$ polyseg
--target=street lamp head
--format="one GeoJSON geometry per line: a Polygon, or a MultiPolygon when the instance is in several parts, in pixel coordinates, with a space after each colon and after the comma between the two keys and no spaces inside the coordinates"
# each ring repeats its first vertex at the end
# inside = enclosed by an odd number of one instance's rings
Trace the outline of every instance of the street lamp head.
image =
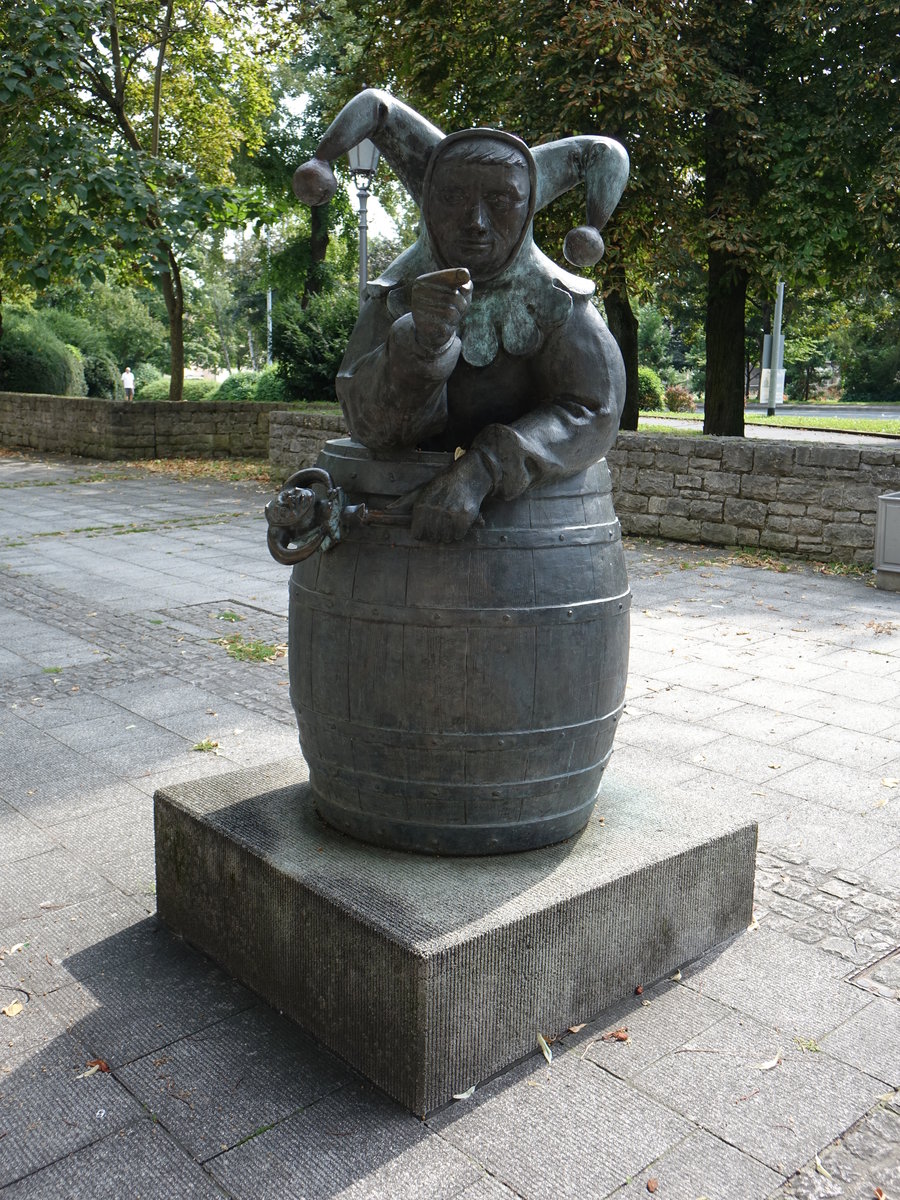
{"type": "Polygon", "coordinates": [[[348,158],[351,172],[357,189],[361,191],[368,191],[377,170],[380,153],[378,149],[370,139],[364,139],[348,151],[348,158]]]}

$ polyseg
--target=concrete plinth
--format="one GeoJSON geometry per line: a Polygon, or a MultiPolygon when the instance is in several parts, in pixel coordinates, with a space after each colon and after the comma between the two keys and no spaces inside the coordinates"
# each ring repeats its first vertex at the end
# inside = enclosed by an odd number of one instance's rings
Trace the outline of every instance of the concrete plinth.
{"type": "Polygon", "coordinates": [[[162,920],[414,1112],[423,1115],[535,1049],[538,1032],[547,1037],[596,1016],[605,1008],[744,929],[750,923],[757,825],[737,825],[709,808],[675,803],[666,797],[617,782],[613,763],[604,781],[595,815],[581,836],[543,850],[485,858],[435,858],[367,847],[327,828],[317,817],[299,758],[162,790],[155,797],[158,911],[162,920]]]}

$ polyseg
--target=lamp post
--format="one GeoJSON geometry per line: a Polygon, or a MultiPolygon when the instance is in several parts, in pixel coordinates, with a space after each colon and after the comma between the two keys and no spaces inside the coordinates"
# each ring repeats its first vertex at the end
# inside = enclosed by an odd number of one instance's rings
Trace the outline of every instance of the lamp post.
{"type": "Polygon", "coordinates": [[[359,295],[360,309],[363,306],[367,281],[367,200],[377,169],[380,153],[378,149],[368,138],[349,150],[348,156],[351,173],[356,187],[359,204],[359,295]]]}

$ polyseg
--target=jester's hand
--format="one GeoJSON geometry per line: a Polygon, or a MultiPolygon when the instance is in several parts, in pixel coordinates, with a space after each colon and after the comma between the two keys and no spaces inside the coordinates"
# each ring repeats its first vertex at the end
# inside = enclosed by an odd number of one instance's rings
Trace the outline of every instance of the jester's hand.
{"type": "Polygon", "coordinates": [[[413,509],[412,520],[412,534],[417,539],[434,542],[450,542],[462,539],[478,518],[482,502],[492,489],[492,477],[482,457],[476,450],[466,454],[422,489],[413,509]]]}
{"type": "Polygon", "coordinates": [[[416,333],[416,341],[427,350],[436,353],[444,348],[457,333],[460,324],[471,302],[473,287],[468,270],[464,268],[452,268],[424,274],[418,277],[413,285],[411,297],[411,312],[416,333]]]}

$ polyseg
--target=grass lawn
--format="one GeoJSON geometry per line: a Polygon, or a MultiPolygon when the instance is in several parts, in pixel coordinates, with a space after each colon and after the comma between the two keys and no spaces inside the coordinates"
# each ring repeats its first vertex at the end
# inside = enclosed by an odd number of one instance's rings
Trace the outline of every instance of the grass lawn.
{"type": "MultiPolygon", "coordinates": [[[[745,424],[776,426],[786,428],[803,428],[867,434],[878,433],[900,438],[900,417],[893,419],[856,418],[849,415],[821,416],[784,415],[771,417],[756,412],[745,412],[745,424]]],[[[686,423],[685,433],[698,433],[702,427],[702,415],[697,413],[675,413],[657,410],[649,411],[641,410],[639,419],[651,421],[655,418],[668,421],[681,421],[686,423]]],[[[674,434],[682,433],[681,429],[671,429],[674,434]]]]}

